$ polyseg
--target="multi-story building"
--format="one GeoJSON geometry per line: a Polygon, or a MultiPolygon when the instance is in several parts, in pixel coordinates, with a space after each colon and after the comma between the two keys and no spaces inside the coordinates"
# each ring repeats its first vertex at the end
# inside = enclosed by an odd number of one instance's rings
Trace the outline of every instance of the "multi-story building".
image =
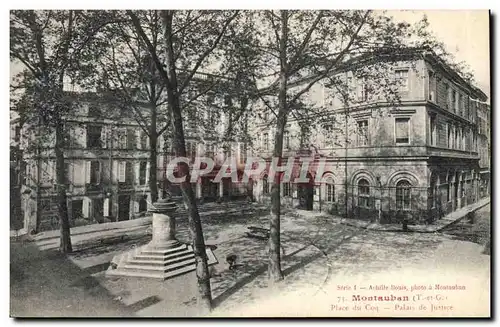
{"type": "MultiPolygon", "coordinates": [[[[463,78],[431,51],[424,49],[416,49],[392,60],[391,70],[386,76],[397,81],[396,86],[399,102],[387,101],[378,93],[370,91],[366,77],[358,78],[347,69],[337,76],[351,86],[350,99],[347,103],[344,97],[323,85],[319,84],[309,92],[308,101],[311,107],[320,108],[320,119],[316,119],[316,124],[290,116],[284,136],[284,157],[297,157],[308,156],[317,162],[326,160],[323,176],[315,177],[317,165],[310,165],[310,183],[284,183],[281,188],[283,203],[304,208],[326,210],[355,217],[393,221],[397,217],[409,216],[418,221],[431,221],[479,199],[478,186],[480,175],[478,144],[478,104],[487,100],[486,95],[463,78]]],[[[261,135],[255,150],[269,161],[273,144],[274,131],[269,129],[269,122],[264,119],[254,125],[255,134],[261,135]]],[[[254,190],[255,197],[260,201],[268,201],[270,188],[265,171],[254,190]]]]}
{"type": "Polygon", "coordinates": [[[490,106],[485,103],[480,103],[478,102],[476,103],[478,115],[478,143],[480,174],[480,186],[479,191],[481,197],[489,196],[490,192],[490,162],[491,140],[490,117],[490,106]]]}
{"type": "MultiPolygon", "coordinates": [[[[109,99],[95,93],[80,93],[71,95],[78,104],[65,118],[65,128],[67,136],[66,146],[64,152],[68,212],[71,226],[104,222],[128,220],[144,215],[151,204],[151,197],[149,185],[150,155],[149,138],[130,110],[122,109],[109,99]]],[[[24,224],[28,231],[39,231],[57,229],[59,225],[59,219],[57,211],[55,157],[54,149],[55,139],[48,131],[43,137],[38,150],[32,149],[23,155],[26,165],[26,176],[23,187],[22,205],[24,213],[24,224]]],[[[210,105],[196,111],[186,111],[191,116],[186,118],[185,130],[186,146],[189,157],[202,156],[212,157],[218,169],[227,155],[231,156],[232,151],[238,151],[238,156],[243,156],[246,149],[243,145],[238,126],[231,139],[225,139],[221,143],[222,136],[230,121],[228,114],[217,110],[220,101],[209,96],[210,105]],[[205,120],[207,128],[202,125],[205,120]]],[[[238,183],[234,185],[228,179],[220,185],[210,182],[215,175],[211,174],[200,179],[194,184],[197,198],[207,200],[214,200],[225,197],[247,196],[246,185],[238,183]]],[[[168,127],[166,132],[159,137],[157,151],[157,179],[161,197],[165,190],[174,195],[180,195],[179,185],[169,184],[166,180],[166,166],[176,152],[172,150],[172,143],[168,127]]],[[[22,147],[26,148],[36,132],[36,128],[32,126],[23,131],[22,147]]],[[[144,105],[143,117],[147,120],[149,109],[144,105]]],[[[232,106],[229,97],[222,106],[232,106]]]]}

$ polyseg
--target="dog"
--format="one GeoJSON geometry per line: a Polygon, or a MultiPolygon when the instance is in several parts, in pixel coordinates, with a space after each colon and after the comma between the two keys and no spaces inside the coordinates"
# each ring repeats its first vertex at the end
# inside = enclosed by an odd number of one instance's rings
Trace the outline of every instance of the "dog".
{"type": "Polygon", "coordinates": [[[229,270],[233,270],[235,268],[235,264],[237,259],[237,255],[233,254],[231,254],[226,256],[226,261],[229,265],[229,270]]]}

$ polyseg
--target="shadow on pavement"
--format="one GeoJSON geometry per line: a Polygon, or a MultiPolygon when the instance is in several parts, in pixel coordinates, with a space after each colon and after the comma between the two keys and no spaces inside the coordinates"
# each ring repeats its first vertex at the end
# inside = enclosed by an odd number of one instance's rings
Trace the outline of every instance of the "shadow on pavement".
{"type": "Polygon", "coordinates": [[[17,318],[42,317],[126,317],[134,316],[133,310],[113,299],[112,295],[91,276],[73,263],[66,256],[53,251],[41,251],[32,243],[11,243],[10,266],[10,316],[17,318]]]}

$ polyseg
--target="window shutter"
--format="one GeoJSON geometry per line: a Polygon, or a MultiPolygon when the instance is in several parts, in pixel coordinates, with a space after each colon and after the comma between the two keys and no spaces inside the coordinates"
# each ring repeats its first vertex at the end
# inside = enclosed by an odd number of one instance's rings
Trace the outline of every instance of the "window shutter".
{"type": "Polygon", "coordinates": [[[117,161],[113,161],[112,166],[113,173],[111,177],[111,179],[112,183],[118,180],[118,166],[119,162],[117,161]]]}
{"type": "Polygon", "coordinates": [[[56,172],[56,162],[54,160],[50,160],[52,161],[49,161],[49,176],[50,180],[54,183],[57,183],[56,172]]]}
{"type": "Polygon", "coordinates": [[[98,172],[97,181],[99,185],[102,181],[103,171],[103,165],[101,161],[99,161],[98,164],[98,170],[99,168],[98,172]]]}
{"type": "Polygon", "coordinates": [[[136,137],[136,145],[137,149],[141,149],[141,131],[140,129],[135,131],[137,132],[135,133],[136,137]]]}
{"type": "Polygon", "coordinates": [[[103,207],[103,211],[104,217],[108,217],[109,215],[110,207],[109,209],[110,204],[110,200],[109,198],[105,198],[104,201],[103,207]]]}
{"type": "Polygon", "coordinates": [[[85,161],[85,183],[90,183],[91,171],[91,162],[89,161],[85,161]]]}
{"type": "Polygon", "coordinates": [[[147,162],[146,167],[146,186],[149,182],[150,166],[150,162],[147,162]]]}
{"type": "Polygon", "coordinates": [[[134,162],[135,178],[135,184],[138,185],[140,184],[140,162],[136,162],[135,164],[134,162]]]}
{"type": "Polygon", "coordinates": [[[126,163],[127,162],[123,161],[119,163],[119,182],[125,182],[126,168],[126,163]]]}
{"type": "Polygon", "coordinates": [[[90,205],[90,201],[88,197],[84,197],[82,203],[83,201],[82,212],[83,210],[83,215],[86,219],[87,218],[89,217],[90,205]]]}
{"type": "Polygon", "coordinates": [[[101,130],[101,147],[103,148],[107,148],[107,140],[108,128],[107,126],[103,126],[101,130]]]}

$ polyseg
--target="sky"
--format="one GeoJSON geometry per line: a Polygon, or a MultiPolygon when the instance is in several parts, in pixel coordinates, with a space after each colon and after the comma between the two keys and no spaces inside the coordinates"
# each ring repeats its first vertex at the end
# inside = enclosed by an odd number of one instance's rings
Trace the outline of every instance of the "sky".
{"type": "MultiPolygon", "coordinates": [[[[427,16],[431,31],[442,41],[446,44],[448,51],[454,55],[458,61],[464,61],[468,63],[474,72],[477,86],[483,90],[489,97],[490,93],[490,86],[489,29],[489,12],[486,10],[389,10],[387,13],[391,15],[397,20],[402,20],[410,23],[414,23],[420,20],[424,14],[427,16]]],[[[19,70],[19,66],[10,64],[11,76],[19,70]]]]}
{"type": "Polygon", "coordinates": [[[490,94],[490,56],[489,41],[490,37],[489,32],[489,12],[486,10],[408,10],[404,11],[387,11],[397,20],[403,20],[412,23],[419,21],[426,13],[430,30],[436,35],[438,39],[444,42],[448,51],[454,55],[458,61],[465,61],[471,68],[474,72],[476,83],[479,88],[489,96],[490,94]]]}

